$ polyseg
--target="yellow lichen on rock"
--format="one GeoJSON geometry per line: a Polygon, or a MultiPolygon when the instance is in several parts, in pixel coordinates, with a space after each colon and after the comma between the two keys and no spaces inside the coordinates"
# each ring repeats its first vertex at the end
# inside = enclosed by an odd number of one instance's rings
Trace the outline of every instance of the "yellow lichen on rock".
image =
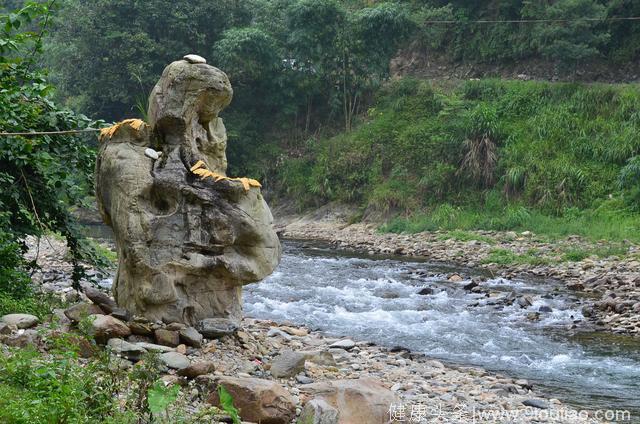
{"type": "Polygon", "coordinates": [[[241,182],[246,192],[252,187],[262,188],[261,184],[257,180],[244,177],[236,178],[230,178],[220,174],[211,171],[206,168],[205,164],[201,159],[190,169],[193,174],[201,177],[201,181],[209,177],[213,178],[215,182],[223,180],[233,181],[237,181],[241,182]]]}
{"type": "Polygon", "coordinates": [[[100,140],[102,140],[107,136],[110,140],[120,128],[127,125],[134,129],[134,130],[139,131],[148,125],[145,122],[139,119],[126,119],[110,127],[101,129],[100,132],[100,140]]]}

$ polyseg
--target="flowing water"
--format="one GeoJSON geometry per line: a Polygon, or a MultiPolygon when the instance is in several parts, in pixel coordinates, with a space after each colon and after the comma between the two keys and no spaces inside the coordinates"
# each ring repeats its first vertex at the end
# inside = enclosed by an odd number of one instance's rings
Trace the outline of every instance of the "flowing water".
{"type": "Polygon", "coordinates": [[[578,332],[568,329],[574,322],[583,319],[575,300],[556,283],[539,280],[517,280],[491,279],[481,284],[492,289],[493,297],[468,292],[461,287],[465,284],[448,282],[445,275],[456,270],[466,276],[474,275],[474,271],[397,258],[361,256],[336,251],[322,245],[289,241],[284,244],[284,257],[277,271],[261,284],[245,286],[245,311],[248,316],[303,324],[330,334],[371,341],[388,346],[401,346],[450,363],[480,366],[516,377],[529,379],[551,396],[555,396],[577,406],[592,409],[627,409],[640,417],[640,343],[630,338],[602,334],[578,332]],[[511,305],[503,305],[499,300],[513,291],[518,295],[529,295],[535,300],[531,306],[522,309],[516,301],[511,305]],[[541,313],[541,321],[533,322],[527,319],[527,313],[538,311],[542,305],[550,306],[553,312],[541,313]],[[433,295],[418,295],[422,287],[432,287],[433,295]]]}

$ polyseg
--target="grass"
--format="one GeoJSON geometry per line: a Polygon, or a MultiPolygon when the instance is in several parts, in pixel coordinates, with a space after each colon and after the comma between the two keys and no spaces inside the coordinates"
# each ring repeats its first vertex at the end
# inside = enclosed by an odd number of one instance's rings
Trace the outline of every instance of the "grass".
{"type": "Polygon", "coordinates": [[[478,241],[486,243],[490,245],[496,244],[496,242],[493,238],[471,232],[459,230],[453,230],[455,231],[450,231],[445,234],[439,236],[438,239],[442,241],[447,240],[452,240],[464,242],[471,241],[478,241]]]}
{"type": "Polygon", "coordinates": [[[600,246],[588,248],[580,247],[572,248],[566,251],[562,257],[564,261],[573,262],[578,262],[593,256],[599,258],[603,258],[616,257],[620,258],[625,256],[628,252],[628,246],[621,244],[612,244],[605,246],[600,246]]]}
{"type": "Polygon", "coordinates": [[[488,257],[481,261],[484,264],[493,263],[504,266],[505,265],[525,264],[532,265],[549,265],[553,263],[553,260],[540,254],[540,252],[535,249],[531,249],[524,254],[518,254],[508,249],[496,248],[491,250],[488,257]]]}
{"type": "Polygon", "coordinates": [[[398,217],[381,226],[379,231],[397,233],[415,233],[425,231],[446,230],[452,232],[466,232],[476,230],[513,231],[530,231],[551,241],[565,238],[574,235],[581,236],[591,241],[605,240],[613,242],[621,242],[625,241],[640,242],[640,216],[630,213],[622,207],[616,209],[616,202],[610,201],[606,206],[595,210],[591,209],[579,211],[572,209],[561,215],[546,214],[541,211],[520,206],[517,214],[513,212],[514,208],[468,208],[460,207],[445,221],[434,218],[435,212],[425,212],[408,217],[398,217]]]}

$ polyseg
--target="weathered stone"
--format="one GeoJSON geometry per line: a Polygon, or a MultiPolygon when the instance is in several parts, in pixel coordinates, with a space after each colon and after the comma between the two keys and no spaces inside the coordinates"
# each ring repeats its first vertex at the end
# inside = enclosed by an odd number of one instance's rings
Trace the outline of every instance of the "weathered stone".
{"type": "Polygon", "coordinates": [[[433,288],[429,287],[425,287],[421,289],[420,289],[417,294],[420,295],[432,295],[434,292],[433,288]]]}
{"type": "Polygon", "coordinates": [[[349,350],[355,347],[355,342],[349,339],[343,339],[345,340],[340,340],[334,343],[329,346],[331,348],[337,348],[347,350],[349,350]]]}
{"type": "Polygon", "coordinates": [[[103,342],[103,343],[112,338],[123,338],[129,336],[131,333],[129,327],[121,321],[111,316],[97,314],[89,316],[91,323],[91,333],[98,342],[103,342]]]}
{"type": "Polygon", "coordinates": [[[173,323],[169,323],[165,328],[166,330],[173,331],[179,331],[184,329],[188,327],[184,324],[175,322],[173,323]]]}
{"type": "Polygon", "coordinates": [[[339,412],[338,424],[365,423],[389,423],[389,412],[391,405],[399,403],[393,392],[383,386],[381,382],[372,378],[361,378],[356,380],[339,380],[322,382],[301,386],[301,391],[311,397],[325,402],[339,412]]]}
{"type": "Polygon", "coordinates": [[[91,315],[104,314],[104,312],[100,309],[98,305],[86,303],[79,303],[68,308],[64,311],[64,315],[73,322],[78,323],[83,319],[91,315]]]}
{"type": "Polygon", "coordinates": [[[171,331],[164,329],[156,329],[155,332],[155,337],[158,344],[172,347],[176,347],[180,342],[179,331],[171,331]]]}
{"type": "Polygon", "coordinates": [[[202,346],[203,336],[195,328],[191,327],[186,328],[179,331],[180,340],[187,345],[198,348],[202,346]]]}
{"type": "Polygon", "coordinates": [[[108,339],[107,346],[114,353],[124,357],[134,362],[139,361],[143,354],[147,352],[144,348],[136,344],[130,343],[122,339],[116,338],[108,339]]]}
{"type": "Polygon", "coordinates": [[[160,355],[160,359],[167,367],[175,369],[180,369],[187,368],[190,364],[189,359],[184,355],[180,353],[176,352],[167,352],[160,355]]]}
{"type": "Polygon", "coordinates": [[[470,291],[478,287],[479,287],[479,283],[475,280],[472,280],[472,281],[464,285],[463,288],[465,290],[470,291]]]}
{"type": "Polygon", "coordinates": [[[308,330],[304,328],[300,328],[285,326],[281,326],[280,329],[288,334],[295,336],[299,336],[300,337],[305,336],[309,334],[308,330]]]}
{"type": "Polygon", "coordinates": [[[105,313],[110,314],[118,307],[116,303],[110,296],[103,292],[91,286],[85,285],[83,289],[84,294],[95,304],[99,306],[105,313]]]}
{"type": "Polygon", "coordinates": [[[188,54],[183,57],[183,59],[193,64],[205,64],[207,63],[206,59],[201,56],[194,54],[188,54]]]}
{"type": "Polygon", "coordinates": [[[294,376],[304,370],[305,361],[307,357],[304,353],[291,351],[284,351],[272,360],[270,370],[272,375],[277,378],[286,378],[294,376]]]}
{"type": "Polygon", "coordinates": [[[301,384],[310,384],[314,382],[315,381],[311,378],[303,374],[300,374],[296,376],[296,381],[301,384]]]}
{"type": "Polygon", "coordinates": [[[96,198],[104,221],[114,229],[118,256],[118,271],[113,283],[114,296],[120,306],[155,321],[180,322],[190,325],[207,318],[224,318],[238,323],[241,317],[241,285],[259,281],[271,273],[279,262],[281,247],[272,225],[272,216],[258,188],[252,182],[226,179],[200,178],[190,170],[200,160],[208,171],[224,176],[227,167],[226,152],[227,137],[224,124],[217,114],[231,102],[232,90],[228,78],[222,71],[205,63],[202,58],[190,55],[185,59],[170,64],[153,90],[149,100],[149,125],[134,122],[124,123],[111,133],[102,137],[96,167],[96,198]],[[152,133],[154,149],[162,153],[159,161],[145,156],[145,150],[152,147],[152,133]]]}
{"type": "Polygon", "coordinates": [[[146,322],[138,322],[135,321],[127,323],[132,333],[137,335],[144,336],[150,336],[154,334],[151,324],[146,322]]]}
{"type": "Polygon", "coordinates": [[[313,399],[306,403],[297,422],[299,424],[338,424],[339,420],[339,411],[321,399],[313,399]]]}
{"type": "Polygon", "coordinates": [[[550,405],[546,402],[541,400],[535,399],[527,399],[522,402],[523,405],[535,408],[542,409],[548,409],[550,405]]]}
{"type": "Polygon", "coordinates": [[[196,328],[204,337],[211,339],[219,338],[228,335],[233,334],[239,327],[235,321],[223,318],[209,318],[200,321],[197,323],[196,328]]]}
{"type": "Polygon", "coordinates": [[[209,374],[215,370],[215,364],[210,361],[202,361],[200,362],[193,363],[187,367],[179,370],[178,375],[193,379],[201,375],[209,374]]]}
{"type": "MultiPolygon", "coordinates": [[[[246,421],[267,424],[289,424],[295,416],[295,402],[287,390],[280,385],[272,381],[254,378],[242,378],[224,377],[217,382],[230,393],[233,399],[235,407],[239,409],[241,418],[246,421]]],[[[207,402],[219,407],[219,400],[217,391],[213,391],[207,402]]]]}
{"type": "Polygon", "coordinates": [[[301,351],[300,353],[304,354],[307,361],[309,361],[319,365],[328,366],[335,366],[336,362],[332,353],[328,351],[301,351]]]}
{"type": "Polygon", "coordinates": [[[160,345],[152,343],[144,342],[135,342],[136,345],[149,351],[162,352],[162,353],[167,352],[172,352],[176,350],[176,349],[168,346],[160,345]]]}
{"type": "Polygon", "coordinates": [[[111,312],[111,316],[120,320],[125,321],[125,322],[130,320],[131,319],[131,315],[129,311],[123,308],[116,308],[111,312]]]}
{"type": "Polygon", "coordinates": [[[3,316],[0,320],[8,325],[12,325],[19,329],[25,329],[30,328],[36,325],[39,321],[38,317],[28,314],[9,314],[3,316]]]}
{"type": "Polygon", "coordinates": [[[37,331],[32,329],[27,329],[21,332],[7,336],[3,341],[4,344],[11,347],[16,347],[23,348],[27,346],[31,346],[36,345],[40,342],[40,337],[37,331]]]}
{"type": "Polygon", "coordinates": [[[156,150],[150,148],[146,148],[148,149],[145,149],[145,156],[146,156],[154,160],[158,160],[160,158],[161,152],[157,152],[156,150]]]}
{"type": "Polygon", "coordinates": [[[0,322],[0,335],[6,335],[11,334],[12,330],[11,326],[9,324],[2,322],[0,322]]]}

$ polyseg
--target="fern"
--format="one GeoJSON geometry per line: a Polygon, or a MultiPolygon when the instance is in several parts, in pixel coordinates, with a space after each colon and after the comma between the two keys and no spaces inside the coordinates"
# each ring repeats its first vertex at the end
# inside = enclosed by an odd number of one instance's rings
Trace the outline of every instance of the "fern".
{"type": "Polygon", "coordinates": [[[218,395],[220,400],[220,404],[222,408],[232,419],[234,424],[241,424],[241,420],[239,416],[239,412],[233,403],[233,399],[231,395],[222,385],[218,385],[218,395]]]}

